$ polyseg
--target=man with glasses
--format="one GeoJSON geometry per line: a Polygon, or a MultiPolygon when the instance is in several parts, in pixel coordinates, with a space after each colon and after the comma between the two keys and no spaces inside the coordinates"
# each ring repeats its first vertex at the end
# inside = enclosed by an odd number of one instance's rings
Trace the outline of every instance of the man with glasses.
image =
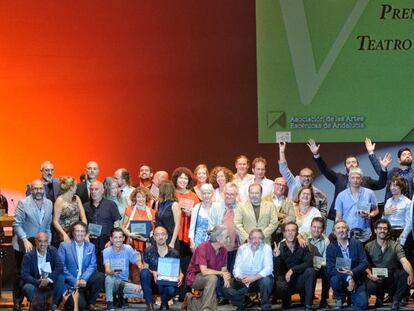
{"type": "Polygon", "coordinates": [[[142,269],[140,275],[144,298],[147,305],[147,310],[153,310],[154,299],[153,296],[153,290],[156,290],[161,296],[161,309],[165,308],[169,310],[168,301],[174,297],[177,291],[177,288],[181,285],[183,278],[183,274],[180,272],[177,286],[171,285],[164,285],[158,284],[158,275],[159,277],[158,268],[159,258],[175,258],[179,259],[179,253],[174,249],[169,247],[166,242],[168,237],[167,231],[163,226],[159,226],[154,229],[153,237],[155,241],[155,245],[146,248],[143,257],[144,265],[144,269],[142,269]]]}
{"type": "Polygon", "coordinates": [[[315,198],[315,207],[319,210],[322,215],[326,219],[328,210],[327,202],[327,198],[326,194],[312,185],[313,179],[313,171],[309,168],[304,168],[300,170],[299,176],[294,176],[290,170],[288,166],[286,157],[285,153],[286,147],[286,142],[281,141],[283,142],[279,142],[279,169],[280,173],[285,179],[287,183],[289,189],[288,194],[288,198],[292,200],[296,199],[299,189],[303,187],[308,187],[312,188],[315,198]]]}
{"type": "Polygon", "coordinates": [[[383,302],[384,294],[387,289],[392,299],[392,310],[399,310],[400,302],[413,282],[414,277],[412,267],[406,257],[403,249],[399,243],[390,239],[389,236],[391,226],[387,219],[378,219],[374,226],[376,235],[376,239],[366,244],[365,248],[370,266],[366,271],[368,279],[367,286],[367,291],[368,295],[376,295],[377,299],[374,307],[379,308],[383,306],[383,302]]]}

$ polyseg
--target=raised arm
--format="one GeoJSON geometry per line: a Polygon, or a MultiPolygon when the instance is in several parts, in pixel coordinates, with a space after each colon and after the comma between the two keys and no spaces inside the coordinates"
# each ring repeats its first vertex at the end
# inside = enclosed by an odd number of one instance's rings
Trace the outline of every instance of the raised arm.
{"type": "Polygon", "coordinates": [[[319,170],[331,183],[335,184],[337,181],[338,177],[338,173],[337,173],[327,166],[325,162],[320,155],[319,151],[320,147],[320,145],[316,145],[316,142],[312,139],[310,139],[307,145],[312,153],[313,154],[313,158],[319,170]]]}
{"type": "Polygon", "coordinates": [[[378,175],[380,175],[382,168],[381,170],[381,166],[380,162],[376,156],[374,152],[375,152],[375,143],[372,143],[371,139],[367,138],[365,140],[365,144],[369,157],[371,163],[374,169],[378,175]]]}
{"type": "Polygon", "coordinates": [[[286,146],[286,142],[281,141],[280,143],[279,141],[279,169],[280,173],[285,179],[289,188],[293,187],[295,184],[295,177],[291,172],[288,167],[288,166],[285,154],[286,146]]]}

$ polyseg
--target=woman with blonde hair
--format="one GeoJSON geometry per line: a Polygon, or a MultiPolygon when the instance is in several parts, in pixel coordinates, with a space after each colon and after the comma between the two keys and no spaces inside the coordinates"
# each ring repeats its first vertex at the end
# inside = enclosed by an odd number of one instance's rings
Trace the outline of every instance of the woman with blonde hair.
{"type": "Polygon", "coordinates": [[[61,241],[70,241],[70,231],[72,224],[78,221],[81,221],[87,224],[86,214],[80,199],[76,194],[76,182],[74,178],[69,176],[64,176],[60,178],[60,189],[61,193],[56,200],[54,206],[53,225],[56,232],[53,239],[53,244],[58,246],[61,241]]]}

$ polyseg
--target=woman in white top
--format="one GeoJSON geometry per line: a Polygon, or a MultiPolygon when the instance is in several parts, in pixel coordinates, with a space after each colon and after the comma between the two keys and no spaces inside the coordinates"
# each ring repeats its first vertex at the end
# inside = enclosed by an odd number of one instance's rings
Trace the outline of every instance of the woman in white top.
{"type": "MultiPolygon", "coordinates": [[[[410,211],[412,207],[411,200],[401,193],[405,191],[406,185],[404,179],[400,176],[393,176],[390,181],[388,187],[393,196],[386,201],[384,208],[383,218],[387,219],[390,223],[393,231],[394,231],[398,228],[397,234],[401,233],[399,236],[401,245],[402,244],[403,246],[408,235],[411,230],[411,226],[412,218],[410,211]]],[[[396,237],[393,234],[393,238],[398,238],[398,234],[396,237]]]]}
{"type": "Polygon", "coordinates": [[[189,231],[190,247],[193,252],[196,247],[203,242],[207,240],[209,227],[209,220],[211,212],[212,207],[212,203],[214,195],[214,190],[212,185],[206,183],[201,186],[200,190],[202,201],[194,206],[191,216],[191,219],[189,231]]]}
{"type": "Polygon", "coordinates": [[[228,168],[220,166],[217,166],[213,168],[213,169],[210,173],[210,182],[215,190],[214,193],[214,201],[217,202],[223,202],[224,200],[224,188],[227,183],[232,181],[233,179],[233,174],[228,168]]]}
{"type": "Polygon", "coordinates": [[[294,202],[294,207],[296,219],[296,222],[299,228],[299,234],[305,234],[310,233],[311,227],[311,223],[314,217],[322,217],[320,211],[314,207],[315,203],[314,193],[311,188],[301,188],[298,192],[297,198],[294,202]]]}

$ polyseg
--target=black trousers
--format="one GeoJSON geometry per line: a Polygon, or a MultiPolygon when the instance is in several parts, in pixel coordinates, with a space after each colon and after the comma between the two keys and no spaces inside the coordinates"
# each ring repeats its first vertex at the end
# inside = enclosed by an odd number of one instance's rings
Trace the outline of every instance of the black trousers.
{"type": "Polygon", "coordinates": [[[314,289],[316,285],[316,279],[321,277],[322,283],[321,302],[326,302],[327,298],[328,300],[330,285],[330,281],[326,266],[322,266],[317,272],[316,270],[315,284],[314,289]]]}
{"type": "Polygon", "coordinates": [[[389,271],[388,278],[384,278],[377,282],[373,282],[372,280],[368,280],[367,285],[367,295],[376,295],[377,298],[383,300],[385,292],[388,292],[394,301],[401,301],[408,289],[407,280],[408,276],[407,272],[403,269],[397,269],[393,271],[389,271]]]}
{"type": "Polygon", "coordinates": [[[281,296],[283,305],[289,305],[291,300],[291,295],[294,293],[299,292],[301,299],[305,304],[309,306],[313,304],[314,291],[315,287],[315,282],[316,274],[313,267],[308,267],[303,273],[299,274],[293,274],[291,278],[289,284],[286,280],[284,275],[277,278],[276,283],[276,293],[281,296]]]}
{"type": "MultiPolygon", "coordinates": [[[[98,296],[104,287],[105,277],[103,273],[95,271],[88,280],[86,287],[79,288],[79,309],[82,310],[88,309],[89,304],[96,304],[96,299],[97,301],[98,296]]],[[[73,310],[73,301],[72,296],[70,296],[65,306],[65,310],[73,310]]]]}

